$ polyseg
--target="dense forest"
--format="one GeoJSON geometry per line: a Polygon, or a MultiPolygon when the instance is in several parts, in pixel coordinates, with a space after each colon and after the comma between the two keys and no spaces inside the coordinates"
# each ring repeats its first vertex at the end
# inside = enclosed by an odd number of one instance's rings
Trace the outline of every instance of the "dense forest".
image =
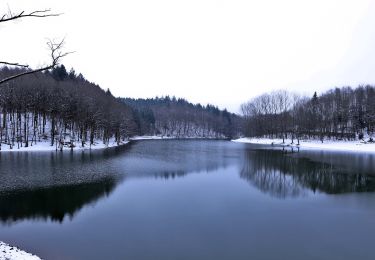
{"type": "MultiPolygon", "coordinates": [[[[7,145],[11,149],[15,147],[28,147],[40,141],[49,141],[51,145],[60,149],[64,146],[73,148],[78,145],[85,147],[91,146],[94,142],[100,140],[107,144],[111,138],[118,143],[128,137],[135,134],[136,128],[132,115],[132,109],[125,104],[120,102],[108,91],[104,91],[98,86],[86,80],[81,74],[77,75],[73,69],[68,73],[62,64],[52,70],[36,73],[15,79],[0,86],[0,145],[7,145]]],[[[0,71],[0,77],[5,78],[21,72],[25,69],[2,67],[0,71]]]]}
{"type": "Polygon", "coordinates": [[[134,109],[133,116],[137,124],[140,135],[154,135],[171,136],[179,138],[195,137],[204,138],[232,138],[240,135],[241,130],[242,118],[235,114],[231,113],[226,110],[221,110],[212,105],[203,106],[200,104],[193,104],[181,98],[171,97],[167,96],[162,98],[141,99],[121,98],[120,100],[134,109]]]}
{"type": "MultiPolygon", "coordinates": [[[[105,91],[97,85],[86,80],[82,74],[78,74],[72,69],[68,72],[62,64],[53,69],[20,77],[1,85],[0,90],[0,148],[6,146],[10,149],[33,146],[39,142],[48,142],[57,149],[80,147],[90,147],[96,143],[101,142],[105,144],[112,142],[119,143],[135,135],[158,135],[181,138],[186,137],[222,138],[229,138],[240,135],[241,117],[211,105],[203,106],[199,104],[193,105],[185,100],[167,97],[150,99],[115,98],[109,90],[105,91]]],[[[0,77],[5,78],[22,73],[27,72],[27,68],[11,68],[7,66],[0,68],[0,77]]]]}
{"type": "Polygon", "coordinates": [[[365,86],[360,86],[354,89],[350,87],[335,88],[319,95],[315,92],[311,98],[305,97],[299,97],[298,95],[282,90],[264,94],[253,99],[246,103],[242,104],[241,109],[245,119],[245,135],[249,137],[255,137],[286,138],[291,138],[293,142],[296,138],[299,143],[299,139],[318,139],[323,142],[325,138],[331,139],[344,140],[364,139],[371,142],[373,141],[372,137],[375,129],[375,87],[369,85],[365,86]]]}

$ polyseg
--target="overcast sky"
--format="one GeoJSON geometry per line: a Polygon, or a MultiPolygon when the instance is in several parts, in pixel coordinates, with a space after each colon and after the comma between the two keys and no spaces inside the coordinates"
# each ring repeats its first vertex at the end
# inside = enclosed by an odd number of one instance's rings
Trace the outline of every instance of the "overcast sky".
{"type": "Polygon", "coordinates": [[[48,62],[49,53],[45,46],[46,38],[66,38],[66,51],[76,51],[63,60],[67,68],[73,67],[91,81],[95,82],[103,88],[109,88],[115,96],[146,97],[173,95],[204,104],[211,103],[238,113],[240,103],[266,91],[283,88],[307,94],[337,86],[375,83],[375,0],[314,0],[310,1],[296,0],[221,1],[207,0],[136,0],[128,1],[108,0],[104,1],[52,0],[0,0],[1,13],[7,12],[9,7],[13,12],[24,10],[29,11],[48,8],[65,15],[44,19],[27,19],[1,25],[0,56],[2,60],[24,62],[35,67],[48,62]]]}

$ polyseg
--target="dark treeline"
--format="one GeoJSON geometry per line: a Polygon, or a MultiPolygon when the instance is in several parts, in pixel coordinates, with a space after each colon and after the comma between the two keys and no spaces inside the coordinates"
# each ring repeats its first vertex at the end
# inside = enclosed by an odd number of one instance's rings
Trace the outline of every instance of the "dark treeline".
{"type": "Polygon", "coordinates": [[[161,98],[141,99],[123,98],[120,100],[134,108],[134,117],[138,126],[138,130],[141,135],[154,135],[152,134],[167,136],[182,137],[229,138],[231,138],[239,135],[241,128],[241,118],[238,116],[225,110],[221,110],[212,105],[203,106],[200,104],[192,104],[184,99],[166,96],[161,98]]]}
{"type": "MultiPolygon", "coordinates": [[[[81,74],[77,75],[73,69],[68,73],[63,65],[52,70],[19,78],[2,85],[0,89],[0,145],[6,145],[10,147],[28,147],[42,140],[49,140],[56,149],[66,146],[73,147],[77,145],[90,146],[96,141],[101,140],[107,144],[112,137],[117,143],[136,132],[136,127],[132,115],[132,111],[130,107],[114,98],[110,92],[102,90],[99,86],[86,80],[81,74]]],[[[0,77],[6,77],[19,73],[21,69],[11,69],[3,66],[0,70],[0,77]]]]}
{"type": "Polygon", "coordinates": [[[281,90],[259,96],[242,105],[241,109],[246,121],[245,126],[245,135],[249,137],[292,138],[292,142],[295,140],[312,138],[319,139],[323,142],[324,138],[344,140],[365,139],[368,141],[374,141],[371,137],[374,133],[375,128],[375,88],[372,86],[360,86],[355,89],[350,87],[336,88],[329,91],[319,96],[315,93],[311,98],[303,97],[281,90]]]}

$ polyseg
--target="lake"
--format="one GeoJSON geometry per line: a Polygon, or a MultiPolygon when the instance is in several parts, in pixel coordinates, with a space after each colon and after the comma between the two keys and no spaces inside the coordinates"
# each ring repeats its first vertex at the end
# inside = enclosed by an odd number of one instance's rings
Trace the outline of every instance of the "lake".
{"type": "Polygon", "coordinates": [[[258,145],[243,144],[224,141],[178,140],[133,141],[126,146],[103,151],[65,152],[17,152],[0,154],[0,240],[36,254],[45,259],[207,259],[330,259],[375,259],[375,155],[358,153],[311,151],[294,151],[258,145]]]}

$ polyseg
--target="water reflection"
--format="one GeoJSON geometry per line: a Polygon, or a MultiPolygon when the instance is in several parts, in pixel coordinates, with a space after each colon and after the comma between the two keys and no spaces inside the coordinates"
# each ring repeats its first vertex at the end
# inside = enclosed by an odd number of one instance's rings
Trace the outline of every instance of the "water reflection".
{"type": "Polygon", "coordinates": [[[309,191],[316,192],[321,192],[329,194],[334,194],[354,192],[366,192],[375,191],[375,176],[361,173],[336,164],[332,160],[327,162],[314,161],[299,154],[285,154],[285,152],[276,150],[253,150],[249,149],[245,151],[246,155],[240,176],[251,183],[260,190],[273,196],[281,198],[302,196],[307,194],[309,191]]]}
{"type": "Polygon", "coordinates": [[[112,162],[121,158],[129,150],[128,146],[104,151],[62,152],[26,152],[0,153],[0,221],[4,224],[10,224],[22,220],[49,220],[61,222],[68,216],[72,219],[85,205],[93,203],[101,198],[108,196],[114,189],[116,185],[122,181],[125,175],[123,171],[112,162]]]}
{"type": "Polygon", "coordinates": [[[373,162],[372,158],[340,154],[324,155],[305,152],[286,154],[281,151],[259,150],[256,146],[214,141],[162,141],[138,142],[121,151],[112,151],[108,153],[0,154],[0,229],[1,239],[36,253],[46,259],[182,259],[244,259],[370,259],[375,254],[373,244],[375,229],[375,194],[348,194],[344,196],[325,196],[317,192],[342,193],[374,190],[374,183],[371,175],[373,162]],[[263,192],[284,198],[310,196],[286,201],[271,198],[263,192]],[[346,166],[357,161],[362,166],[354,169],[346,166]]]}
{"type": "Polygon", "coordinates": [[[9,224],[20,220],[31,219],[51,220],[61,222],[68,216],[72,218],[85,206],[109,195],[119,185],[125,184],[124,179],[152,178],[169,180],[185,176],[194,172],[216,172],[220,169],[228,169],[228,174],[237,176],[236,165],[240,170],[240,176],[264,193],[281,198],[305,196],[311,192],[323,192],[329,194],[375,191],[375,177],[369,173],[374,172],[372,167],[374,160],[363,156],[351,157],[345,154],[324,154],[317,152],[286,154],[284,150],[258,149],[252,146],[216,141],[198,141],[166,140],[137,142],[120,149],[110,149],[105,151],[62,153],[0,153],[0,222],[9,224]],[[354,166],[349,165],[351,161],[354,166]]]}
{"type": "Polygon", "coordinates": [[[185,176],[191,172],[214,171],[238,162],[238,156],[241,150],[228,148],[228,142],[198,141],[158,141],[136,142],[122,148],[99,151],[69,152],[62,153],[58,152],[32,153],[23,152],[17,153],[0,153],[0,222],[10,224],[22,220],[49,220],[61,222],[68,216],[72,218],[85,206],[109,195],[125,178],[162,178],[167,180],[185,176]]]}
{"type": "Polygon", "coordinates": [[[150,177],[170,179],[181,177],[193,172],[212,172],[222,168],[226,168],[234,164],[238,164],[243,156],[243,147],[239,146],[232,146],[230,142],[220,141],[194,140],[164,140],[162,141],[147,141],[134,143],[130,152],[123,159],[122,166],[126,171],[127,177],[133,178],[150,177]]]}
{"type": "Polygon", "coordinates": [[[324,151],[314,150],[309,151],[304,151],[294,156],[304,157],[309,159],[315,162],[321,162],[336,166],[334,168],[339,168],[341,172],[349,173],[353,173],[367,175],[375,175],[375,155],[372,153],[360,153],[340,152],[324,151]]]}
{"type": "Polygon", "coordinates": [[[112,178],[105,178],[100,181],[89,183],[56,187],[51,187],[32,190],[23,190],[2,194],[0,196],[0,220],[4,223],[11,224],[17,221],[28,219],[49,220],[59,222],[61,223],[67,216],[72,219],[76,213],[80,211],[83,206],[94,203],[101,198],[109,196],[116,186],[117,180],[112,178]]]}
{"type": "Polygon", "coordinates": [[[119,148],[102,151],[64,152],[22,152],[0,153],[0,194],[16,190],[29,190],[39,188],[45,188],[54,186],[73,185],[98,181],[104,178],[109,177],[113,178],[120,177],[124,172],[112,162],[122,157],[130,149],[127,147],[121,147],[119,148]]]}

